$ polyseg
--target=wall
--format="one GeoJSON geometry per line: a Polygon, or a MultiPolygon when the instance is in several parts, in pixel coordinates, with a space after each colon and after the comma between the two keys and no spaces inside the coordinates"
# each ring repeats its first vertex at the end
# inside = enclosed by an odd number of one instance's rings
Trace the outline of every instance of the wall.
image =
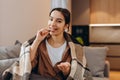
{"type": "Polygon", "coordinates": [[[89,23],[90,10],[89,7],[89,0],[72,0],[72,25],[88,25],[89,23]]]}
{"type": "Polygon", "coordinates": [[[0,46],[15,44],[13,43],[17,40],[18,40],[22,42],[26,41],[27,40],[36,34],[36,31],[42,27],[46,27],[47,25],[48,18],[48,14],[50,10],[50,0],[0,0],[0,46]]]}
{"type": "Polygon", "coordinates": [[[119,5],[120,1],[120,0],[91,0],[90,5],[90,23],[93,24],[113,24],[114,23],[115,24],[119,24],[120,22],[120,3],[119,5]]]}
{"type": "Polygon", "coordinates": [[[90,42],[106,43],[120,43],[120,35],[119,37],[120,33],[120,4],[119,6],[120,0],[97,0],[99,1],[95,0],[91,0],[90,3],[90,25],[91,23],[90,27],[91,25],[90,30],[90,42]]]}

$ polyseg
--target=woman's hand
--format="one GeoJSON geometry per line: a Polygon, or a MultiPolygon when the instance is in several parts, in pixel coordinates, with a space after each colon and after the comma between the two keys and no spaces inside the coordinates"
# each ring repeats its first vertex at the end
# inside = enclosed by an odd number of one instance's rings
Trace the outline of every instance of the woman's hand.
{"type": "Polygon", "coordinates": [[[65,76],[69,74],[70,70],[70,63],[68,62],[61,62],[61,63],[57,65],[58,69],[60,69],[63,73],[65,76]]]}
{"type": "Polygon", "coordinates": [[[47,28],[43,28],[41,29],[37,32],[36,39],[36,40],[40,42],[41,41],[48,35],[49,31],[47,28]]]}

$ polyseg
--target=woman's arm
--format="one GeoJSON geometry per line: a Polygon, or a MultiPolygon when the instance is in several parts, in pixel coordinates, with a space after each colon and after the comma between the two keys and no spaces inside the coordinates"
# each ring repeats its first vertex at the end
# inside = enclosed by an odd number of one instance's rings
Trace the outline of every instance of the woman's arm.
{"type": "Polygon", "coordinates": [[[36,55],[37,50],[38,46],[41,41],[39,41],[35,39],[30,48],[31,48],[30,53],[31,63],[33,61],[36,55]]]}
{"type": "Polygon", "coordinates": [[[48,29],[42,28],[44,29],[42,29],[38,31],[35,39],[31,46],[30,57],[31,59],[31,63],[33,61],[36,56],[36,54],[38,46],[41,42],[48,34],[49,33],[48,29]]]}

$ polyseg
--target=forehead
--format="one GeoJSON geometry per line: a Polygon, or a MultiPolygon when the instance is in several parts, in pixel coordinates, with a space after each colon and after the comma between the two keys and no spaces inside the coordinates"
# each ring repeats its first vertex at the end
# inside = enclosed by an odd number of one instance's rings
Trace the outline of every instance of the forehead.
{"type": "Polygon", "coordinates": [[[50,16],[50,17],[57,18],[64,19],[64,18],[63,14],[59,11],[56,10],[52,12],[50,16]]]}

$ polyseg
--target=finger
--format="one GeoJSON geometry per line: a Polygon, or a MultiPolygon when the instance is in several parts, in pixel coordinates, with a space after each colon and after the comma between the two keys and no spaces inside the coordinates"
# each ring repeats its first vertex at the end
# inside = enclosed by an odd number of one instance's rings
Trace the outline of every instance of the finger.
{"type": "Polygon", "coordinates": [[[49,29],[42,29],[44,30],[40,30],[40,32],[39,32],[41,36],[47,35],[49,33],[48,30],[49,29]]]}
{"type": "Polygon", "coordinates": [[[58,65],[58,68],[63,71],[64,69],[64,67],[62,65],[58,65]]]}
{"type": "Polygon", "coordinates": [[[66,64],[62,63],[58,65],[59,69],[63,71],[65,71],[68,67],[66,64]]]}

